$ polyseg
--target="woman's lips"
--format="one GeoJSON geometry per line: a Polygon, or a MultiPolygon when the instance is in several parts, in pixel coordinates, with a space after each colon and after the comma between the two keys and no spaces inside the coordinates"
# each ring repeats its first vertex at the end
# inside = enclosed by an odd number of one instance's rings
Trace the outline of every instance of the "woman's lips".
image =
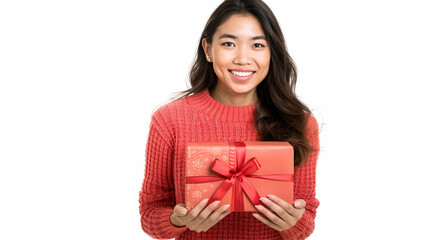
{"type": "Polygon", "coordinates": [[[233,78],[234,78],[239,81],[247,81],[253,77],[255,73],[255,71],[243,71],[229,70],[229,72],[233,78]]]}

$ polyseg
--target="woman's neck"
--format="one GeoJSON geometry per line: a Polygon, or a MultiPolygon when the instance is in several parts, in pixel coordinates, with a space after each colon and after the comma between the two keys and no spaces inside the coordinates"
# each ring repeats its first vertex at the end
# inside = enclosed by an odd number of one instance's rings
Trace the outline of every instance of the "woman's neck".
{"type": "Polygon", "coordinates": [[[232,106],[247,106],[251,105],[256,104],[257,100],[257,97],[255,89],[249,92],[243,93],[237,93],[226,91],[220,88],[216,87],[210,94],[213,99],[223,104],[229,105],[232,106]]]}

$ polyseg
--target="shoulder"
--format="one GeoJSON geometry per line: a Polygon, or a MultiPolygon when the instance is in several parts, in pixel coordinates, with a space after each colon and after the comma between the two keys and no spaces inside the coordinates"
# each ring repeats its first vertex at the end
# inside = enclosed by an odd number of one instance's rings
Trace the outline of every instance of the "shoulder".
{"type": "Polygon", "coordinates": [[[177,122],[181,115],[181,109],[184,109],[185,101],[184,97],[183,99],[178,99],[167,103],[162,105],[155,109],[151,117],[150,127],[150,131],[155,131],[166,141],[169,146],[173,146],[174,144],[175,136],[178,126],[177,122]]]}
{"type": "Polygon", "coordinates": [[[307,130],[310,131],[318,131],[319,127],[318,128],[318,123],[316,119],[313,115],[309,114],[308,113],[306,117],[307,119],[307,130]]]}
{"type": "Polygon", "coordinates": [[[165,121],[165,122],[182,120],[185,116],[187,112],[191,112],[200,107],[206,105],[203,103],[208,103],[203,99],[207,98],[207,93],[205,90],[200,92],[192,94],[188,96],[174,100],[165,104],[164,104],[156,109],[153,114],[153,119],[160,121],[165,121]]]}
{"type": "Polygon", "coordinates": [[[181,98],[183,99],[177,99],[167,103],[160,106],[155,110],[154,111],[152,115],[152,121],[156,121],[164,123],[168,123],[172,122],[179,113],[185,109],[186,102],[186,98],[181,98]]]}

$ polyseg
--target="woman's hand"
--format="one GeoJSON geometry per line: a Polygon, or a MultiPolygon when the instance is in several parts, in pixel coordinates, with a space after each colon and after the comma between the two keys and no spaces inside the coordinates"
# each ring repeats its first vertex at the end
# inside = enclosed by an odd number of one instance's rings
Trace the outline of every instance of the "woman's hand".
{"type": "Polygon", "coordinates": [[[285,230],[295,225],[297,221],[301,218],[305,211],[306,202],[301,199],[297,199],[294,203],[294,207],[283,200],[277,197],[272,195],[268,195],[268,199],[264,197],[260,199],[266,207],[260,205],[256,206],[257,210],[265,216],[263,216],[257,213],[253,213],[253,216],[268,226],[278,231],[285,230]]]}
{"type": "Polygon", "coordinates": [[[230,205],[224,205],[217,209],[217,207],[220,201],[216,201],[212,203],[206,207],[208,199],[204,199],[193,208],[189,211],[185,208],[185,204],[177,204],[174,208],[174,210],[170,217],[170,220],[173,225],[182,227],[183,226],[187,226],[191,230],[198,232],[202,232],[206,231],[213,226],[230,213],[230,211],[226,211],[230,205]]]}

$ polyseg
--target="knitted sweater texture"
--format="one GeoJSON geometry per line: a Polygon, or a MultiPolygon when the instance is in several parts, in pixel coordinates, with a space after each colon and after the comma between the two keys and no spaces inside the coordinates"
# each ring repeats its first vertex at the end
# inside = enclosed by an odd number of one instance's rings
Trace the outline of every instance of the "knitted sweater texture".
{"type": "MultiPolygon", "coordinates": [[[[145,175],[139,197],[142,230],[150,236],[157,239],[226,239],[305,239],[313,232],[316,213],[319,202],[315,197],[316,164],[319,151],[315,151],[310,154],[306,164],[296,168],[294,172],[294,199],[304,199],[306,203],[306,210],[302,217],[293,227],[279,232],[269,227],[255,218],[251,212],[235,212],[231,213],[207,231],[199,233],[192,231],[187,227],[176,227],[170,221],[170,216],[176,203],[185,203],[185,146],[189,142],[244,141],[259,141],[260,137],[254,124],[253,115],[256,105],[238,107],[226,105],[216,101],[210,96],[209,91],[205,91],[168,103],[155,111],[151,120],[146,150],[145,175]]],[[[318,126],[315,118],[310,116],[308,124],[307,136],[312,146],[319,149],[318,126]]]]}

